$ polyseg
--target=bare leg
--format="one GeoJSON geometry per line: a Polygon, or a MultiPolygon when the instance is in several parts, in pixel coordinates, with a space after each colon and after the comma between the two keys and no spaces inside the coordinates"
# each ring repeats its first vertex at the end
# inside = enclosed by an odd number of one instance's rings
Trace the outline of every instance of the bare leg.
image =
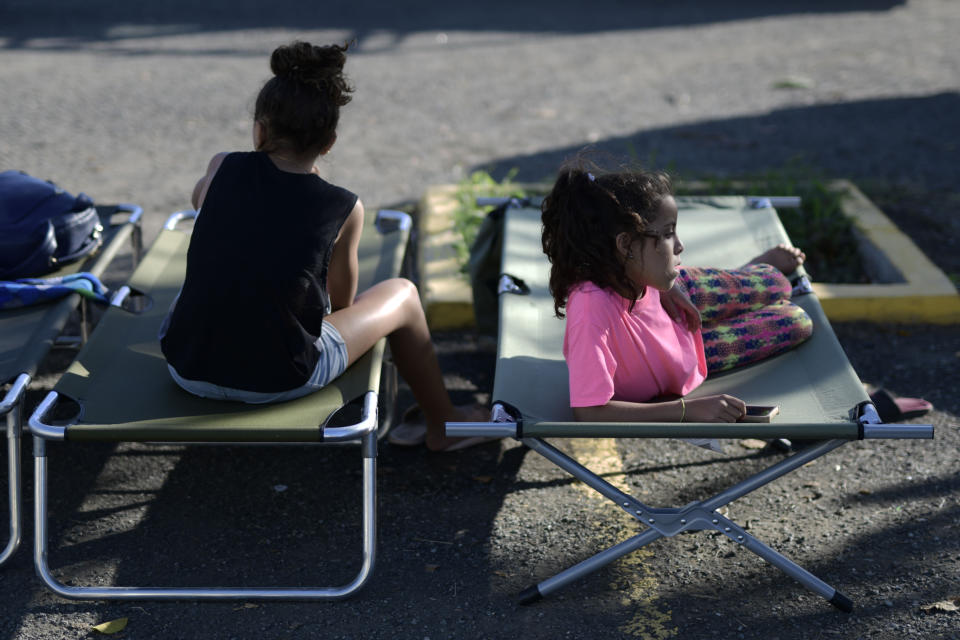
{"type": "Polygon", "coordinates": [[[769,264],[779,270],[785,275],[791,275],[805,261],[805,253],[797,248],[781,243],[753,259],[747,264],[758,264],[760,263],[769,264]]]}
{"type": "Polygon", "coordinates": [[[406,279],[397,278],[378,283],[357,296],[351,306],[335,311],[325,318],[339,330],[347,346],[348,359],[351,364],[372,347],[380,338],[387,336],[400,375],[407,381],[426,418],[428,447],[437,451],[456,441],[444,436],[444,422],[451,420],[462,420],[470,418],[453,406],[445,387],[416,287],[406,279]]]}

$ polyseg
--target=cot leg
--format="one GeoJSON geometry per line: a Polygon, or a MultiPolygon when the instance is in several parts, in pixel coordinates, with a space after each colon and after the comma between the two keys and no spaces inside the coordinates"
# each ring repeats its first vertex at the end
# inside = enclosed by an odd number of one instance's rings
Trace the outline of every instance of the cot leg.
{"type": "MultiPolygon", "coordinates": [[[[545,580],[522,591],[519,596],[521,604],[529,604],[538,600],[630,553],[664,536],[654,529],[648,529],[643,532],[605,550],[545,580]]],[[[559,450],[539,438],[525,438],[521,441],[527,446],[600,493],[625,510],[633,517],[641,510],[647,510],[646,506],[617,488],[559,450]]]]}
{"type": "Polygon", "coordinates": [[[811,573],[749,534],[744,534],[745,538],[743,544],[745,548],[756,554],[794,579],[809,590],[823,597],[840,610],[849,613],[853,608],[852,600],[815,576],[811,573]]]}
{"type": "Polygon", "coordinates": [[[6,414],[6,425],[8,464],[9,524],[9,539],[0,557],[0,566],[4,565],[18,549],[21,542],[22,508],[21,465],[22,400],[30,378],[27,374],[21,374],[3,399],[3,410],[6,414]]]}
{"type": "Polygon", "coordinates": [[[702,502],[703,506],[710,510],[715,510],[775,480],[845,444],[846,440],[835,439],[821,442],[806,448],[736,484],[709,499],[702,502]]]}
{"type": "Polygon", "coordinates": [[[530,604],[597,570],[626,555],[633,552],[654,541],[663,537],[657,530],[647,529],[642,533],[609,548],[565,570],[522,591],[519,595],[520,604],[530,604]]]}
{"type": "Polygon", "coordinates": [[[372,574],[375,560],[376,542],[376,433],[371,431],[363,436],[362,450],[363,464],[363,516],[362,530],[363,552],[361,568],[353,580],[342,587],[310,588],[271,588],[267,587],[219,588],[94,587],[68,586],[56,580],[50,572],[47,557],[47,464],[46,441],[42,438],[34,435],[34,480],[35,488],[34,513],[35,525],[34,562],[37,575],[56,594],[69,599],[126,600],[325,600],[346,598],[364,586],[372,574]]]}
{"type": "Polygon", "coordinates": [[[21,541],[21,463],[20,440],[21,427],[20,420],[20,407],[19,403],[7,413],[8,484],[9,496],[10,536],[7,544],[0,556],[0,566],[6,563],[18,549],[21,541]]]}
{"type": "Polygon", "coordinates": [[[553,446],[538,438],[525,438],[521,441],[527,446],[602,495],[606,497],[625,510],[632,518],[639,509],[646,509],[647,507],[629,495],[623,492],[553,446]]]}
{"type": "Polygon", "coordinates": [[[364,435],[361,445],[363,464],[362,537],[363,544],[362,565],[360,570],[353,582],[344,589],[343,596],[349,595],[360,589],[368,580],[372,574],[375,565],[377,536],[377,433],[375,431],[364,435]]]}

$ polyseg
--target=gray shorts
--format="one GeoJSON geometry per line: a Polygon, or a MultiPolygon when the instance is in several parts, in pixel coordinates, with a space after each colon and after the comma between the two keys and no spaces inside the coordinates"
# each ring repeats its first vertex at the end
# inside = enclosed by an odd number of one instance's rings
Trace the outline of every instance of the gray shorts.
{"type": "Polygon", "coordinates": [[[259,392],[235,389],[201,381],[188,380],[180,376],[172,366],[168,364],[168,368],[175,382],[185,390],[200,397],[217,399],[238,401],[255,404],[282,402],[304,396],[324,387],[344,372],[348,361],[347,347],[341,335],[334,325],[324,319],[321,334],[314,344],[321,355],[310,378],[303,386],[283,392],[259,392]]]}

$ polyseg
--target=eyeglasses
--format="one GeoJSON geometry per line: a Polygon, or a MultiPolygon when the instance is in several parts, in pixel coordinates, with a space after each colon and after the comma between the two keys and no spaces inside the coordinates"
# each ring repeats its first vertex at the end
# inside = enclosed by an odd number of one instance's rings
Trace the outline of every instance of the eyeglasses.
{"type": "Polygon", "coordinates": [[[645,232],[638,234],[638,236],[656,239],[662,239],[671,236],[675,235],[675,230],[663,230],[665,231],[653,232],[645,232]]]}

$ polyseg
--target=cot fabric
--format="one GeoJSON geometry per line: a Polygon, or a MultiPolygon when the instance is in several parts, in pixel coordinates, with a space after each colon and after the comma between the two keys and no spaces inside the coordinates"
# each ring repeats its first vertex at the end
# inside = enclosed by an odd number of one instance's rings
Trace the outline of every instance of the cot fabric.
{"type": "Polygon", "coordinates": [[[752,264],[740,269],[728,270],[709,268],[687,267],[680,269],[680,280],[700,312],[703,322],[702,336],[709,373],[716,373],[761,360],[785,351],[808,339],[812,335],[813,323],[804,310],[790,301],[791,285],[785,276],[776,268],[766,264],[752,264]]]}
{"type": "Polygon", "coordinates": [[[707,375],[703,343],[699,333],[690,331],[670,318],[662,308],[659,292],[651,288],[630,308],[629,300],[586,281],[575,287],[568,296],[563,353],[568,365],[570,407],[603,405],[612,399],[643,402],[662,395],[684,395],[698,386],[707,375]]]}

